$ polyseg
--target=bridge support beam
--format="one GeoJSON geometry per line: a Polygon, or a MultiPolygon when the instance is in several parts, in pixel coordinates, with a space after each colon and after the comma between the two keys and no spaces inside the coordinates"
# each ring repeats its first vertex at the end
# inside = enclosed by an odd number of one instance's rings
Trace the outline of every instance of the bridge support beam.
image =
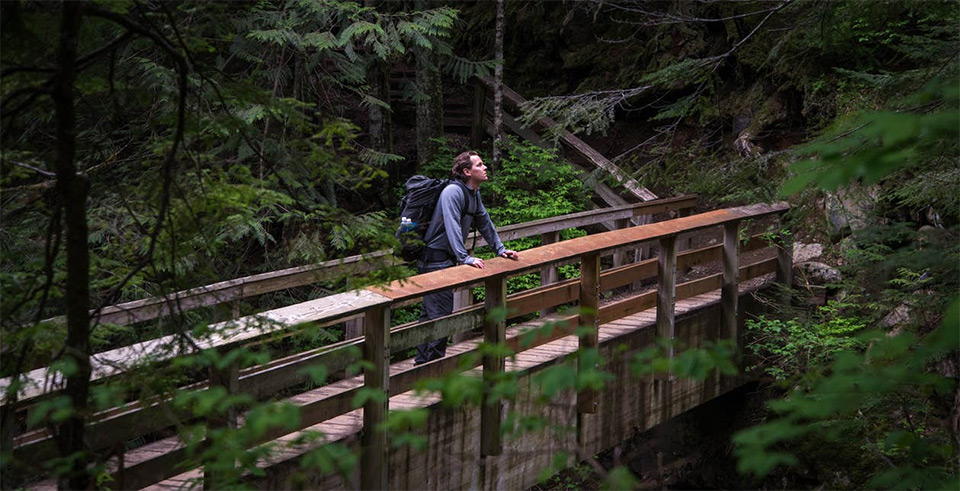
{"type": "MultiPolygon", "coordinates": [[[[600,285],[600,257],[598,253],[591,253],[581,256],[581,273],[579,295],[579,303],[580,309],[579,326],[590,329],[579,337],[578,372],[582,373],[587,370],[596,368],[597,356],[596,351],[599,345],[598,320],[600,285]],[[587,355],[585,350],[592,350],[591,354],[587,355]]],[[[577,402],[578,412],[590,414],[597,412],[597,391],[593,389],[583,389],[577,393],[577,402]]]]}
{"type": "MultiPolygon", "coordinates": [[[[556,264],[551,264],[540,268],[540,282],[541,286],[544,286],[558,282],[558,272],[556,264]]],[[[554,231],[541,234],[541,245],[551,244],[559,241],[560,237],[559,231],[554,231]]],[[[544,316],[550,313],[555,309],[549,308],[541,311],[539,315],[544,316]]]]}
{"type": "MultiPolygon", "coordinates": [[[[615,267],[623,266],[626,262],[627,250],[624,248],[618,248],[614,250],[613,257],[613,262],[612,266],[615,267]]],[[[615,221],[616,230],[621,230],[631,226],[630,219],[619,219],[615,221]]]]}
{"type": "Polygon", "coordinates": [[[675,337],[675,302],[676,280],[676,236],[672,235],[663,237],[659,241],[658,274],[658,284],[656,314],[657,336],[670,342],[667,350],[666,357],[673,359],[674,349],[672,343],[675,337]]]}
{"type": "Polygon", "coordinates": [[[390,328],[390,312],[388,307],[379,306],[365,312],[365,328],[364,359],[371,364],[364,370],[364,387],[383,392],[383,399],[368,399],[363,406],[363,428],[361,436],[361,464],[360,487],[364,490],[375,490],[386,489],[388,484],[387,459],[389,449],[388,436],[380,426],[386,420],[389,409],[389,384],[390,348],[389,344],[390,328]]]}
{"type": "MultiPolygon", "coordinates": [[[[494,456],[502,454],[502,444],[500,431],[502,418],[502,401],[488,399],[494,385],[505,370],[505,358],[499,354],[492,354],[488,353],[483,356],[483,378],[485,386],[483,406],[481,412],[481,456],[494,456]]],[[[506,280],[504,276],[499,275],[486,279],[485,284],[485,305],[486,313],[484,321],[484,342],[491,345],[503,345],[506,340],[506,329],[505,315],[499,315],[492,319],[491,314],[495,309],[502,309],[506,307],[506,280]]]]}
{"type": "Polygon", "coordinates": [[[724,224],[724,236],[722,256],[722,267],[723,271],[721,292],[722,327],[721,334],[722,338],[730,339],[734,344],[736,351],[735,360],[739,365],[739,330],[737,314],[738,308],[738,285],[739,263],[738,240],[739,222],[734,221],[724,224]]]}

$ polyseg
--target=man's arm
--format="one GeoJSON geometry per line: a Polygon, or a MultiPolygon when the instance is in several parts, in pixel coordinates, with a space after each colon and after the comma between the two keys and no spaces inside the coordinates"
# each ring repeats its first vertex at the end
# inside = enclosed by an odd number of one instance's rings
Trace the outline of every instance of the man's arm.
{"type": "Polygon", "coordinates": [[[440,206],[444,222],[444,232],[451,250],[456,259],[457,263],[472,265],[478,259],[468,255],[463,241],[460,220],[465,203],[465,198],[463,193],[459,186],[451,185],[445,188],[441,193],[437,207],[440,206]]]}
{"type": "Polygon", "coordinates": [[[477,230],[481,233],[489,246],[495,251],[497,256],[501,256],[506,249],[499,237],[486,209],[481,200],[478,204],[478,213],[475,217],[477,230]]]}
{"type": "Polygon", "coordinates": [[[498,235],[490,217],[481,200],[478,205],[478,216],[474,218],[478,220],[477,228],[484,238],[489,246],[496,251],[496,255],[513,259],[519,259],[518,254],[514,251],[506,249],[498,235]]]}

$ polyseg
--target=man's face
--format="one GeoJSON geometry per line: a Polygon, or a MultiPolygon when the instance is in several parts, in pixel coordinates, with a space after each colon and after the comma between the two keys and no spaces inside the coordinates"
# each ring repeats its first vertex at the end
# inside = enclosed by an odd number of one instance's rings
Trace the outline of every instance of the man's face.
{"type": "Polygon", "coordinates": [[[476,183],[480,183],[488,180],[487,168],[481,158],[476,155],[470,156],[471,166],[467,169],[464,172],[468,179],[476,183]]]}

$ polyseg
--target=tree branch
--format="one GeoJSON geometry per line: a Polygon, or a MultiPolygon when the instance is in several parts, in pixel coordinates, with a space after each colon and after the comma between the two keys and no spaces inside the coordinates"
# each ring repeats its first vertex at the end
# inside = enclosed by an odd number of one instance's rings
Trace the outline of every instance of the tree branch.
{"type": "Polygon", "coordinates": [[[143,257],[108,294],[102,304],[90,315],[99,320],[99,314],[104,306],[116,303],[124,286],[151,261],[157,244],[157,240],[164,224],[170,201],[170,189],[176,156],[183,139],[185,124],[186,101],[188,92],[188,77],[189,65],[184,55],[177,51],[163,35],[152,31],[124,16],[97,8],[87,8],[87,14],[109,20],[135,33],[150,39],[173,59],[177,66],[178,80],[178,94],[176,124],[172,144],[165,157],[162,169],[162,185],[159,208],[154,226],[148,238],[148,248],[143,257]]]}

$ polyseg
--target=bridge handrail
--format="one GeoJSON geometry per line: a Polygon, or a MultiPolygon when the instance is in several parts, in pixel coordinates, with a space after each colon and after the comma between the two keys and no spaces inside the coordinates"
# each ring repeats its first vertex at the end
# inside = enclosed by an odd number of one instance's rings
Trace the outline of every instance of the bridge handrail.
{"type": "MultiPolygon", "coordinates": [[[[392,251],[380,250],[369,253],[233,279],[158,296],[102,307],[93,321],[124,325],[150,320],[174,313],[231,302],[263,294],[307,285],[349,274],[365,273],[379,266],[376,259],[388,260],[392,251]]],[[[670,210],[685,210],[696,206],[697,195],[683,195],[674,197],[615,207],[591,210],[501,227],[498,231],[502,240],[514,240],[602,222],[664,212],[670,210]]],[[[62,323],[64,318],[59,316],[42,322],[62,323]]],[[[486,245],[486,241],[481,237],[477,237],[477,247],[486,245]]],[[[472,233],[467,243],[472,243],[472,233]]]]}
{"type": "MultiPolygon", "coordinates": [[[[308,378],[302,371],[307,366],[321,364],[331,373],[344,369],[361,358],[358,348],[362,348],[365,340],[361,337],[347,340],[274,360],[266,364],[248,368],[239,374],[239,391],[260,400],[271,396],[276,392],[296,386],[308,378]]],[[[471,331],[483,325],[483,304],[474,304],[445,317],[426,321],[417,321],[391,327],[391,354],[402,352],[430,340],[471,331]]],[[[162,419],[156,418],[155,413],[161,401],[154,401],[136,408],[129,408],[119,417],[110,410],[95,416],[91,424],[94,428],[88,443],[92,449],[109,448],[137,435],[116,428],[138,428],[137,434],[161,429],[166,425],[162,419]]],[[[576,289],[580,280],[575,278],[512,294],[507,297],[507,320],[577,300],[576,289]]],[[[657,277],[657,258],[643,261],[605,270],[600,273],[600,292],[610,291],[639,280],[657,277]]],[[[677,254],[677,266],[681,269],[719,259],[723,245],[714,245],[677,254]]],[[[616,311],[620,316],[649,307],[651,294],[621,302],[600,309],[601,322],[609,316],[606,312],[616,311]]],[[[712,282],[715,278],[707,277],[678,286],[678,299],[686,298],[715,288],[712,282]]],[[[42,442],[42,435],[34,435],[18,442],[18,453],[31,452],[35,455],[41,445],[48,445],[42,458],[50,457],[53,446],[52,441],[42,442]]],[[[741,252],[753,251],[769,245],[761,233],[741,245],[741,252]]],[[[518,352],[537,346],[555,338],[541,338],[523,346],[518,352]]],[[[192,384],[191,389],[203,389],[207,383],[192,384]]],[[[556,322],[564,323],[563,317],[556,322]]],[[[751,272],[748,277],[757,276],[751,272]]]]}
{"type": "MultiPolygon", "coordinates": [[[[520,262],[497,258],[489,261],[483,271],[464,266],[444,270],[443,274],[429,273],[382,287],[374,287],[315,300],[231,321],[231,328],[198,347],[202,349],[234,346],[303,322],[331,323],[352,315],[365,314],[367,322],[367,334],[364,342],[347,344],[363,346],[365,359],[369,366],[364,373],[364,386],[392,393],[409,389],[415,374],[403,374],[394,383],[389,375],[390,335],[402,335],[404,346],[437,333],[436,328],[444,324],[458,323],[457,332],[483,323],[485,340],[494,343],[506,342],[505,322],[484,318],[481,310],[475,307],[446,318],[410,326],[389,327],[389,308],[398,303],[433,292],[483,280],[487,289],[485,310],[501,306],[512,307],[532,298],[518,312],[531,311],[571,301],[579,296],[580,305],[589,308],[563,322],[579,321],[574,325],[593,325],[657,305],[657,336],[673,337],[673,299],[687,297],[721,287],[725,327],[737,329],[728,319],[732,307],[735,316],[737,274],[743,270],[749,277],[779,268],[779,276],[784,277],[785,256],[740,267],[738,261],[738,228],[741,221],[781,213],[789,209],[785,202],[767,205],[753,205],[722,210],[550,244],[525,251],[520,262]],[[650,273],[652,260],[600,272],[599,257],[604,251],[658,239],[662,251],[656,262],[656,274],[660,282],[659,290],[599,308],[599,291],[631,282],[650,273]],[[581,259],[581,278],[506,297],[506,277],[576,257],[581,259]],[[677,235],[716,226],[724,227],[724,244],[677,255],[675,244],[677,235]],[[724,273],[675,286],[676,266],[715,257],[719,250],[724,273]],[[258,333],[264,317],[276,323],[258,333]]],[[[362,456],[364,487],[381,487],[386,470],[382,462],[386,436],[379,431],[364,431],[363,436],[365,450],[362,456]]],[[[499,451],[499,408],[484,408],[481,417],[481,447],[484,455],[497,455],[499,451]]],[[[351,390],[330,399],[310,404],[311,421],[321,415],[328,417],[350,411],[351,390]]],[[[386,415],[387,401],[369,401],[364,409],[364,428],[376,428],[386,415]]],[[[503,359],[488,355],[484,360],[484,374],[504,371],[503,359]]],[[[581,412],[590,412],[596,400],[586,390],[578,402],[581,412]]],[[[436,367],[451,367],[455,357],[440,361],[433,370],[428,364],[413,372],[435,375],[436,367]]],[[[581,338],[581,348],[596,347],[598,342],[595,333],[581,338]]],[[[169,463],[182,456],[180,449],[157,458],[169,463]]],[[[233,391],[240,386],[241,373],[233,372],[233,391]]],[[[165,466],[153,461],[146,472],[157,472],[165,466]]],[[[343,352],[345,345],[320,353],[331,357],[333,351],[343,352]]],[[[211,375],[211,383],[224,383],[225,377],[211,375]]],[[[569,335],[565,328],[556,335],[569,335]]]]}
{"type": "MultiPolygon", "coordinates": [[[[102,352],[91,357],[92,381],[114,376],[145,362],[159,362],[213,348],[225,349],[280,333],[293,326],[308,323],[327,325],[364,313],[372,309],[419,297],[432,292],[517,274],[592,252],[598,253],[616,248],[676,235],[747,218],[758,218],[787,210],[787,204],[753,205],[714,211],[667,221],[587,236],[525,250],[520,261],[497,258],[487,261],[484,270],[462,265],[393,282],[385,286],[362,289],[328,296],[211,325],[213,336],[199,337],[188,334],[174,334],[102,352]]],[[[22,386],[17,398],[19,404],[53,392],[62,384],[62,376],[48,367],[40,367],[24,374],[22,386]]],[[[6,390],[11,382],[8,376],[0,381],[0,390],[4,395],[3,405],[7,403],[6,390]]]]}

